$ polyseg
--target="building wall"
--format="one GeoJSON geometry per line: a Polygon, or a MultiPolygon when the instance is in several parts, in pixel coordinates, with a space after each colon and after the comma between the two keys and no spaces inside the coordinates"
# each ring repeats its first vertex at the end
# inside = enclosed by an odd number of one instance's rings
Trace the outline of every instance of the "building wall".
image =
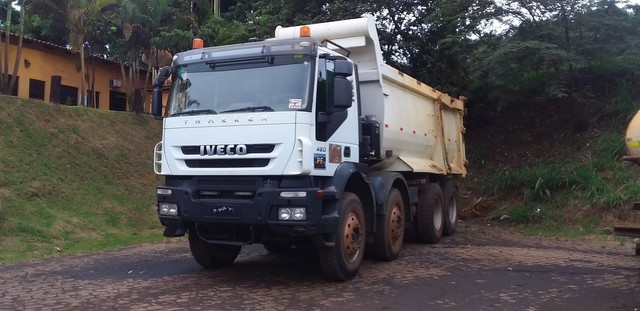
{"type": "MultiPolygon", "coordinates": [[[[80,102],[81,84],[81,73],[75,68],[80,66],[78,57],[65,48],[57,46],[36,40],[24,40],[18,74],[19,80],[17,96],[25,98],[29,98],[30,79],[44,81],[44,102],[51,102],[51,88],[52,76],[61,76],[61,84],[77,88],[77,97],[80,102]]],[[[101,110],[110,110],[110,91],[126,93],[119,63],[98,59],[94,60],[85,59],[85,70],[92,79],[92,65],[95,64],[95,88],[99,95],[98,103],[101,110]],[[110,80],[121,80],[122,87],[110,87],[110,80]]],[[[9,56],[11,73],[17,45],[11,44],[9,56]]],[[[145,112],[151,111],[149,105],[145,104],[145,112]]],[[[89,91],[90,85],[85,85],[85,89],[89,91]]]]}

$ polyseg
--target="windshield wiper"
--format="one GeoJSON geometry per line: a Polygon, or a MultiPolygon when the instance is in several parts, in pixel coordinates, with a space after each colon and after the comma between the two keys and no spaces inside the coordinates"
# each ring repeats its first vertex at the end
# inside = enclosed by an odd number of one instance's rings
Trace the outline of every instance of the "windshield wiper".
{"type": "Polygon", "coordinates": [[[191,110],[187,110],[172,114],[171,116],[187,115],[191,115],[210,114],[217,114],[219,113],[212,109],[195,109],[191,110]]]}
{"type": "Polygon", "coordinates": [[[267,111],[274,111],[274,109],[272,107],[268,106],[257,106],[255,107],[246,107],[238,109],[228,110],[221,112],[221,113],[240,112],[248,112],[267,111]]]}

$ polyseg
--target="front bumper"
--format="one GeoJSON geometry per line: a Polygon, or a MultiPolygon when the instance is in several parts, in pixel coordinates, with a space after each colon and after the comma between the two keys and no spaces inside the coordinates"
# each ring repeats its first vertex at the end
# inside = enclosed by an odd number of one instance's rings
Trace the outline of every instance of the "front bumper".
{"type": "MultiPolygon", "coordinates": [[[[248,243],[261,240],[267,234],[288,237],[312,236],[336,232],[338,217],[335,205],[335,193],[323,191],[316,185],[311,177],[303,178],[226,177],[225,177],[192,177],[188,178],[167,178],[166,184],[158,187],[168,194],[157,194],[158,203],[169,203],[178,205],[178,216],[159,215],[160,221],[166,228],[165,236],[182,236],[187,229],[197,225],[212,228],[220,227],[226,230],[230,228],[251,230],[251,238],[243,242],[248,243]],[[296,221],[279,221],[277,213],[280,207],[306,207],[306,220],[296,221]],[[306,197],[284,198],[280,195],[282,191],[306,193],[306,197]]],[[[228,235],[230,240],[237,239],[232,235],[228,235]]]]}

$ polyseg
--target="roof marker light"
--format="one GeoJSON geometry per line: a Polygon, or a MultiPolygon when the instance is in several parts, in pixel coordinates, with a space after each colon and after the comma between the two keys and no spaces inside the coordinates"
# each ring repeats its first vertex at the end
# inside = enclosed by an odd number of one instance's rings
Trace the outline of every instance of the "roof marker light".
{"type": "Polygon", "coordinates": [[[198,38],[194,38],[192,44],[192,49],[200,49],[204,47],[204,43],[203,39],[198,38]]]}
{"type": "Polygon", "coordinates": [[[300,37],[311,37],[311,33],[310,28],[309,26],[301,26],[300,29],[300,37]]]}

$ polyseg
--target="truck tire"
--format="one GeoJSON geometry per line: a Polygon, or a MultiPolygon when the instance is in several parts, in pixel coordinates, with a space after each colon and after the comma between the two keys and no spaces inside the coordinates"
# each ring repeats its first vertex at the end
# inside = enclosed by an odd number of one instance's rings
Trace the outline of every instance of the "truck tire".
{"type": "Polygon", "coordinates": [[[442,191],[443,193],[444,203],[443,236],[450,236],[454,234],[456,230],[456,226],[458,219],[458,204],[459,200],[458,189],[456,182],[452,179],[447,179],[441,182],[442,191]]]}
{"type": "Polygon", "coordinates": [[[360,267],[363,258],[366,238],[366,230],[364,214],[362,204],[358,196],[353,193],[345,192],[343,198],[338,202],[339,220],[337,231],[335,235],[335,245],[331,247],[323,247],[319,248],[319,256],[322,269],[324,274],[328,279],[336,281],[345,281],[355,277],[360,267]]]}
{"type": "Polygon", "coordinates": [[[419,197],[419,201],[416,213],[418,240],[424,243],[433,244],[438,242],[442,236],[443,230],[444,201],[442,191],[439,185],[434,183],[431,183],[420,189],[419,197]]]}
{"type": "Polygon", "coordinates": [[[373,245],[373,253],[376,258],[386,261],[391,261],[397,258],[402,248],[404,238],[405,214],[404,202],[400,192],[397,188],[392,188],[389,194],[387,201],[388,211],[383,215],[377,215],[377,222],[378,224],[373,245]]]}
{"type": "Polygon", "coordinates": [[[238,245],[232,245],[212,244],[205,241],[199,237],[198,233],[194,230],[189,232],[189,236],[188,239],[191,252],[196,262],[203,267],[207,269],[212,269],[219,268],[231,265],[237,257],[242,247],[238,245]]]}

